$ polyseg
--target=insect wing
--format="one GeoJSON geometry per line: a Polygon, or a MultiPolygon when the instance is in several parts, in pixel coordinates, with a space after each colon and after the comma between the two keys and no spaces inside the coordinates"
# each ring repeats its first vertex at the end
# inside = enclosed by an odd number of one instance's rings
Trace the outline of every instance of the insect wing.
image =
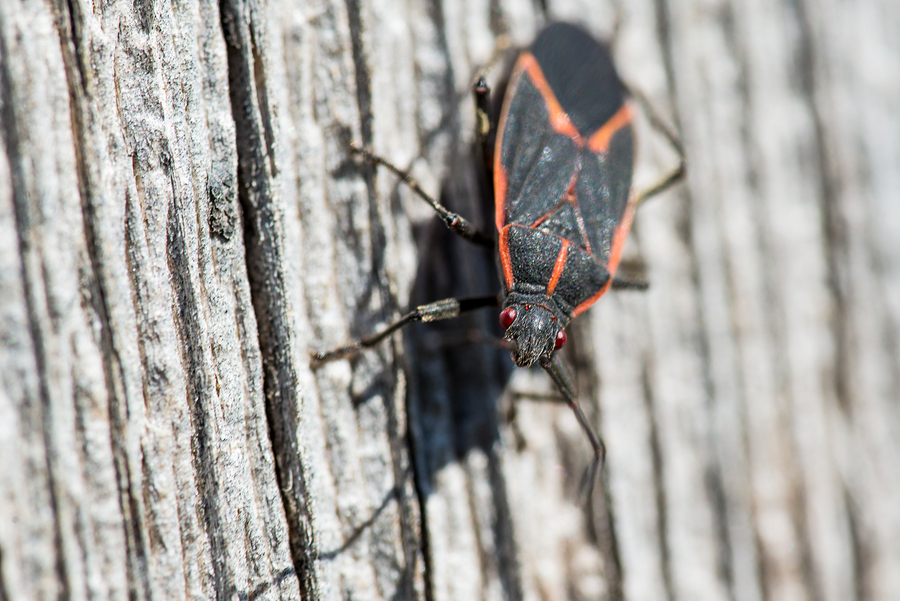
{"type": "Polygon", "coordinates": [[[506,226],[516,224],[537,229],[564,239],[590,255],[611,272],[615,269],[622,243],[630,225],[633,208],[628,205],[634,154],[630,107],[625,101],[625,90],[614,70],[608,51],[581,29],[567,24],[554,24],[544,30],[528,51],[521,55],[514,70],[500,123],[495,162],[496,225],[501,233],[506,226]]]}
{"type": "Polygon", "coordinates": [[[496,224],[499,232],[512,223],[532,227],[553,209],[565,195],[578,169],[578,147],[575,140],[558,132],[553,126],[544,97],[538,86],[543,79],[537,62],[530,53],[523,53],[517,63],[512,76],[499,126],[494,170],[496,210],[496,224]]]}

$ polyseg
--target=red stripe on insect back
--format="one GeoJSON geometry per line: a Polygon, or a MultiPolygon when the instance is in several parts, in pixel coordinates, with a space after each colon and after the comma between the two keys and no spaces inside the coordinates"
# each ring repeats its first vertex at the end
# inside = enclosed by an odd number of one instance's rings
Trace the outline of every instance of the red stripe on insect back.
{"type": "MultiPolygon", "coordinates": [[[[496,127],[496,136],[493,159],[494,163],[493,174],[495,209],[495,223],[498,233],[502,232],[506,222],[506,196],[508,188],[508,182],[507,175],[502,163],[502,153],[505,125],[509,108],[508,97],[503,104],[499,121],[496,127]]],[[[509,90],[516,89],[523,70],[517,65],[510,77],[508,85],[509,90]]]]}
{"type": "Polygon", "coordinates": [[[498,247],[504,278],[507,290],[511,290],[513,285],[513,269],[509,250],[508,239],[510,226],[506,226],[500,229],[498,247]]]}
{"type": "Polygon", "coordinates": [[[627,125],[632,121],[632,109],[627,102],[602,126],[592,135],[588,141],[588,148],[596,154],[604,153],[608,150],[611,139],[618,131],[627,125]]]}
{"type": "Polygon", "coordinates": [[[541,94],[546,104],[550,123],[556,132],[569,137],[576,141],[579,145],[583,145],[583,140],[577,129],[566,112],[562,108],[545,77],[537,60],[531,53],[523,53],[517,63],[517,69],[521,69],[528,73],[529,78],[541,94]]]}
{"type": "Polygon", "coordinates": [[[623,247],[631,227],[636,208],[635,198],[631,197],[626,207],[624,215],[613,236],[607,268],[611,278],[615,273],[619,264],[623,247]]]}
{"type": "Polygon", "coordinates": [[[494,178],[495,210],[495,222],[498,233],[502,230],[506,221],[505,206],[506,208],[506,196],[508,185],[506,173],[500,161],[499,140],[498,141],[498,149],[495,153],[494,178]]]}
{"type": "Polygon", "coordinates": [[[615,231],[613,236],[607,268],[609,275],[609,279],[603,289],[593,296],[580,304],[575,308],[572,314],[572,319],[587,310],[593,304],[609,289],[621,258],[621,255],[624,244],[631,227],[636,207],[633,196],[629,201],[622,219],[615,231]]]}
{"type": "Polygon", "coordinates": [[[568,240],[563,240],[563,244],[557,256],[551,277],[547,286],[546,294],[549,298],[553,293],[564,269],[568,252],[569,242],[568,240]]]}

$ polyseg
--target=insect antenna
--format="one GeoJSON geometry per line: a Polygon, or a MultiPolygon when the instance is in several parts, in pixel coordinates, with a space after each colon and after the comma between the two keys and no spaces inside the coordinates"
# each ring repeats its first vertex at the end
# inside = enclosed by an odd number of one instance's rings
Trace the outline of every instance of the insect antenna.
{"type": "Polygon", "coordinates": [[[594,457],[581,482],[579,497],[585,501],[590,498],[592,490],[598,474],[605,461],[606,451],[604,443],[591,426],[586,416],[575,398],[574,388],[568,373],[557,356],[539,358],[539,364],[550,377],[573,411],[580,425],[587,435],[594,452],[594,457]]]}

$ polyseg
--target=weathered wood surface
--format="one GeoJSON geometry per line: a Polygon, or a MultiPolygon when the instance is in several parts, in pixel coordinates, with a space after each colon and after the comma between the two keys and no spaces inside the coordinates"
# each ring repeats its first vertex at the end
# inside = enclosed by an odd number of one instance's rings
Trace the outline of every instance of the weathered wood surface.
{"type": "MultiPolygon", "coordinates": [[[[577,504],[577,483],[590,448],[566,407],[519,398],[553,393],[543,374],[513,369],[502,353],[469,332],[496,328],[492,311],[437,328],[417,327],[372,351],[310,371],[307,354],[370,331],[409,304],[452,293],[483,294],[494,287],[492,257],[454,241],[395,179],[347,157],[346,143],[357,140],[411,169],[425,186],[470,215],[482,217],[469,85],[501,32],[524,45],[548,17],[580,20],[599,35],[610,35],[617,11],[605,3],[571,0],[495,2],[120,2],[5,0],[0,9],[0,599],[348,598],[367,599],[887,600],[900,598],[900,36],[900,6],[893,0],[751,0],[623,3],[614,53],[624,77],[678,128],[687,150],[688,180],[639,211],[628,257],[647,266],[650,292],[611,294],[572,326],[570,351],[586,410],[610,449],[605,479],[585,508],[577,504]]],[[[658,135],[640,124],[639,186],[675,160],[658,135]]]]}

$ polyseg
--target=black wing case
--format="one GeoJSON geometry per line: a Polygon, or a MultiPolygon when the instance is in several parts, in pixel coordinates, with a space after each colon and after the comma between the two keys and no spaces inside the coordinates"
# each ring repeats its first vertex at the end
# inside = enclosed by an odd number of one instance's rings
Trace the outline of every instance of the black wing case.
{"type": "Polygon", "coordinates": [[[625,90],[615,72],[608,52],[579,27],[556,23],[543,31],[528,52],[522,53],[515,67],[501,118],[495,160],[496,225],[501,235],[500,255],[508,290],[526,273],[544,276],[552,264],[551,278],[527,283],[529,288],[545,285],[547,296],[556,293],[565,297],[576,316],[602,295],[617,264],[621,247],[629,228],[634,207],[628,204],[634,154],[630,107],[625,101],[625,90]],[[531,240],[522,250],[508,245],[524,236],[521,227],[562,239],[555,243],[531,240]],[[528,263],[551,263],[536,270],[513,269],[512,255],[530,254],[528,263]],[[550,255],[540,260],[531,253],[545,245],[550,255]],[[585,253],[602,269],[587,268],[585,253]],[[558,255],[563,240],[567,241],[567,257],[558,255]],[[517,233],[511,237],[504,229],[515,225],[517,233]]]}

